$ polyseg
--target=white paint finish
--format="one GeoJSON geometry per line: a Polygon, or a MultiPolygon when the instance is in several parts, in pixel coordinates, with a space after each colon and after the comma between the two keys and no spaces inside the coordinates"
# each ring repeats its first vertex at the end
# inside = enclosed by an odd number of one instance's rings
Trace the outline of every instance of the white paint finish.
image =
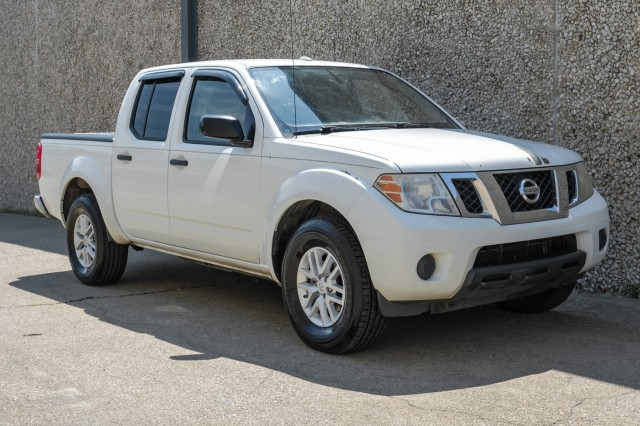
{"type": "Polygon", "coordinates": [[[66,189],[71,181],[76,178],[82,178],[93,190],[99,205],[106,225],[115,241],[122,243],[129,242],[121,230],[117,220],[113,204],[110,178],[111,158],[112,145],[108,143],[73,140],[50,139],[42,139],[43,157],[42,175],[39,183],[43,201],[50,214],[59,219],[66,225],[62,210],[62,203],[66,189]]]}
{"type": "Polygon", "coordinates": [[[169,157],[168,144],[163,142],[137,140],[114,147],[113,160],[113,172],[112,177],[114,193],[114,202],[119,221],[123,229],[130,237],[139,238],[165,243],[171,243],[171,236],[169,222],[167,188],[167,176],[169,164],[169,157]],[[132,161],[116,160],[118,154],[131,155],[132,161]]]}
{"type": "Polygon", "coordinates": [[[169,166],[169,205],[173,243],[178,246],[204,252],[257,263],[258,259],[258,235],[259,213],[258,207],[260,182],[260,156],[251,154],[259,149],[247,149],[234,147],[182,144],[183,150],[171,150],[171,158],[186,159],[189,166],[169,166]]]}
{"type": "Polygon", "coordinates": [[[544,144],[519,140],[490,134],[475,134],[471,132],[436,129],[383,129],[354,132],[345,132],[323,135],[309,135],[298,139],[308,143],[373,155],[394,163],[405,173],[430,172],[459,172],[527,168],[536,167],[536,159],[529,152],[547,159],[550,166],[580,162],[580,157],[570,151],[544,144]]]}

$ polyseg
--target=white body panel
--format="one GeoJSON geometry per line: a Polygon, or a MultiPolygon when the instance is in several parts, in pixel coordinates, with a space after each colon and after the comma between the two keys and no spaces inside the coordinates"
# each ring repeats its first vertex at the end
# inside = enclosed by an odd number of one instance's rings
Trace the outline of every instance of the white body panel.
{"type": "MultiPolygon", "coordinates": [[[[559,147],[504,137],[458,130],[416,129],[388,129],[313,135],[284,138],[246,70],[251,66],[290,65],[291,61],[219,61],[166,66],[142,71],[132,82],[121,107],[114,143],[43,139],[43,171],[39,186],[47,211],[62,220],[61,202],[68,182],[75,177],[85,180],[95,194],[110,234],[117,242],[134,244],[278,280],[272,258],[274,233],[284,213],[298,201],[313,200],[328,204],[348,220],[361,244],[375,288],[389,301],[440,300],[455,297],[481,246],[575,233],[579,249],[586,253],[585,271],[602,260],[608,248],[599,249],[598,232],[610,226],[606,204],[597,192],[586,201],[570,209],[566,218],[504,226],[492,218],[448,217],[411,213],[401,210],[373,186],[379,175],[389,173],[432,173],[493,171],[568,165],[582,161],[577,154],[559,147]],[[252,148],[186,143],[183,139],[184,122],[194,69],[224,68],[238,77],[246,90],[256,123],[256,134],[252,148]],[[186,70],[174,106],[167,141],[137,141],[129,128],[140,76],[151,71],[186,70]],[[427,253],[435,256],[437,267],[432,277],[424,281],[416,275],[416,262],[427,253]],[[170,159],[188,160],[188,166],[169,166],[170,159]],[[132,161],[117,160],[117,155],[131,155],[132,161]]],[[[295,61],[298,66],[323,66],[322,62],[295,61]]],[[[326,63],[332,66],[356,66],[347,64],[326,63]]]]}
{"type": "Polygon", "coordinates": [[[165,243],[171,243],[171,237],[168,207],[167,178],[169,163],[169,151],[167,142],[143,141],[133,141],[123,135],[124,142],[116,147],[113,154],[113,179],[114,203],[120,224],[130,237],[165,243]],[[128,155],[132,157],[131,161],[118,160],[116,155],[128,155]]]}
{"type": "Polygon", "coordinates": [[[571,151],[543,144],[496,136],[490,138],[488,134],[478,134],[456,130],[426,129],[384,129],[355,132],[307,136],[301,139],[310,144],[316,144],[333,148],[346,149],[379,157],[394,162],[404,173],[427,172],[457,172],[530,168],[536,166],[535,156],[546,159],[545,165],[553,166],[580,162],[580,157],[571,151]]]}
{"type": "Polygon", "coordinates": [[[171,214],[171,228],[174,244],[181,247],[251,262],[258,263],[258,206],[260,182],[260,155],[252,155],[252,149],[233,147],[182,144],[183,149],[171,150],[171,157],[189,161],[188,167],[171,166],[169,172],[169,207],[171,214]]]}

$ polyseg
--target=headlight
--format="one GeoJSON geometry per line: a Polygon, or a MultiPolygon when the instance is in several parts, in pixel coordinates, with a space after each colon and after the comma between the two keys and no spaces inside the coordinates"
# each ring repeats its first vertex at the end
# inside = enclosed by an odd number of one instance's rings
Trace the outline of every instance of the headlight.
{"type": "Polygon", "coordinates": [[[578,200],[574,205],[580,204],[582,202],[586,200],[593,195],[594,192],[592,180],[590,176],[584,163],[582,162],[576,165],[576,170],[578,182],[578,200]]]}
{"type": "Polygon", "coordinates": [[[442,180],[437,174],[415,174],[411,175],[395,174],[387,174],[379,176],[374,186],[379,190],[389,199],[402,209],[411,212],[430,214],[459,216],[458,210],[450,194],[442,180]]]}

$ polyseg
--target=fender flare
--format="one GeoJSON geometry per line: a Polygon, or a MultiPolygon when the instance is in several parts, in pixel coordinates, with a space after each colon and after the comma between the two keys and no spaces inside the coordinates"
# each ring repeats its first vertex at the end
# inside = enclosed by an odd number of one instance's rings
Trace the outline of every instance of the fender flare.
{"type": "Polygon", "coordinates": [[[265,259],[270,271],[272,278],[278,282],[273,263],[272,251],[274,234],[283,217],[290,207],[301,201],[319,201],[332,207],[346,218],[349,211],[360,195],[366,191],[367,187],[363,180],[345,171],[326,168],[306,169],[286,179],[275,192],[267,204],[266,213],[262,227],[263,231],[260,246],[260,259],[265,259]],[[335,191],[327,191],[327,188],[335,188],[335,191]]]}

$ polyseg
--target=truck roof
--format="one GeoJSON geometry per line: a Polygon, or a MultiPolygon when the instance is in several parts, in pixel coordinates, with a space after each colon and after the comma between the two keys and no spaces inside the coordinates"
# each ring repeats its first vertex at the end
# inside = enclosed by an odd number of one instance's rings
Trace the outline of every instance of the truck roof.
{"type": "Polygon", "coordinates": [[[215,66],[223,66],[236,69],[241,68],[249,68],[275,66],[288,66],[295,65],[296,67],[313,66],[322,66],[368,68],[367,66],[359,64],[341,62],[321,61],[305,59],[237,59],[235,60],[224,60],[204,61],[181,63],[172,64],[147,68],[140,71],[140,73],[145,73],[170,69],[215,66]]]}

